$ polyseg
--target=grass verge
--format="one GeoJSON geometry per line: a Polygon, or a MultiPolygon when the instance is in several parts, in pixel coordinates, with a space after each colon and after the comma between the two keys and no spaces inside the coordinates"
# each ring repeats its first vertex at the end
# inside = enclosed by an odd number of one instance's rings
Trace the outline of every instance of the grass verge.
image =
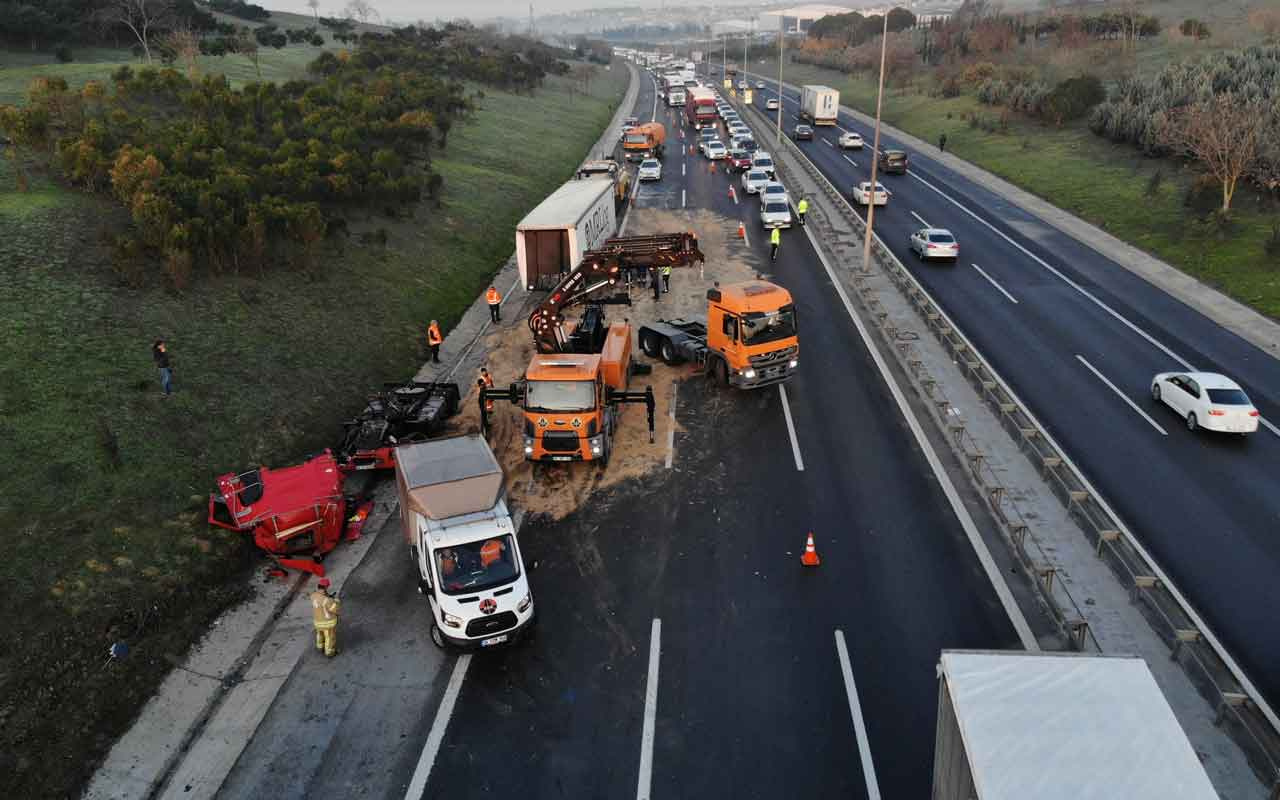
{"type": "Polygon", "coordinates": [[[250,590],[244,578],[259,560],[239,538],[212,533],[203,521],[205,493],[218,472],[259,464],[283,464],[334,442],[339,420],[357,411],[368,388],[414,373],[425,320],[435,317],[449,328],[514,248],[514,223],[571,173],[607,123],[626,86],[627,71],[616,68],[595,79],[587,96],[558,78],[531,96],[489,92],[474,117],[456,127],[436,164],[447,180],[441,208],[419,207],[413,219],[372,216],[351,222],[353,237],[314,274],[283,272],[212,280],[181,293],[123,288],[111,272],[101,237],[128,222],[116,207],[35,174],[31,192],[18,194],[9,162],[0,162],[0,448],[0,527],[10,535],[0,570],[0,605],[9,611],[11,632],[0,658],[0,766],[12,797],[73,796],[164,675],[219,612],[250,590]],[[157,336],[170,341],[177,394],[162,400],[147,348],[157,336]],[[131,644],[129,658],[108,664],[107,647],[119,639],[131,644]],[[384,231],[387,245],[360,245],[359,233],[384,231]]]}
{"type": "MultiPolygon", "coordinates": [[[[1269,316],[1280,320],[1280,258],[1266,255],[1264,247],[1278,216],[1266,197],[1241,189],[1233,205],[1233,225],[1225,231],[1205,222],[1183,202],[1196,173],[1170,160],[1145,158],[1131,147],[1116,145],[1091,133],[1081,121],[1058,129],[1012,114],[1002,130],[998,123],[1002,109],[981,105],[969,94],[950,99],[930,96],[924,89],[911,87],[886,89],[882,118],[889,124],[933,144],[945,131],[948,151],[1076,215],[1269,316]],[[990,132],[970,122],[976,116],[997,126],[990,132]]],[[[788,63],[783,78],[791,84],[820,83],[840,90],[842,103],[874,116],[877,86],[870,77],[849,75],[808,65],[788,63]]],[[[777,62],[751,64],[752,75],[777,76],[777,62]]]]}

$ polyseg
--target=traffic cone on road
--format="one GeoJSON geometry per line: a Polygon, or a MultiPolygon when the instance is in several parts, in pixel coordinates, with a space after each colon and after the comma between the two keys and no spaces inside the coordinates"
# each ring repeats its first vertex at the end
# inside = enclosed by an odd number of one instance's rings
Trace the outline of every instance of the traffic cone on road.
{"type": "Polygon", "coordinates": [[[736,195],[734,187],[730,184],[728,191],[728,195],[730,200],[736,201],[736,195]]]}
{"type": "Polygon", "coordinates": [[[820,559],[816,551],[814,540],[813,533],[809,532],[807,538],[804,554],[802,556],[802,564],[806,566],[817,567],[820,563],[820,559]]]}
{"type": "Polygon", "coordinates": [[[737,233],[739,239],[745,239],[745,228],[743,223],[739,222],[737,233]]]}

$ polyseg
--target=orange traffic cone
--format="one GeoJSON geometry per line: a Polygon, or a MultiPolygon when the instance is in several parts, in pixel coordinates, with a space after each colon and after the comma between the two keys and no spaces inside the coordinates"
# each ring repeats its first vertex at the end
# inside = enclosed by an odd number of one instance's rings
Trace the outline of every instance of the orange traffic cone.
{"type": "Polygon", "coordinates": [[[695,149],[692,143],[689,147],[689,155],[694,155],[695,153],[695,149]]]}
{"type": "Polygon", "coordinates": [[[801,560],[803,565],[813,567],[820,565],[820,560],[815,547],[813,533],[809,531],[806,543],[804,553],[801,560]]]}
{"type": "Polygon", "coordinates": [[[745,239],[745,230],[744,223],[740,222],[737,230],[737,234],[740,239],[745,239]]]}
{"type": "Polygon", "coordinates": [[[731,200],[736,200],[735,191],[734,187],[730,184],[728,191],[728,195],[731,200]]]}
{"type": "Polygon", "coordinates": [[[713,159],[709,163],[709,172],[713,174],[716,172],[716,163],[713,159]]]}

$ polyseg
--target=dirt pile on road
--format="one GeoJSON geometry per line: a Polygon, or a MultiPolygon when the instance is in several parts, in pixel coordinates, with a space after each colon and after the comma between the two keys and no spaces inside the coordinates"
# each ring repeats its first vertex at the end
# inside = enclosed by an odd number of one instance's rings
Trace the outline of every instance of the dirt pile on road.
{"type": "MultiPolygon", "coordinates": [[[[560,519],[578,508],[592,494],[664,467],[670,426],[670,406],[677,383],[698,373],[689,365],[670,367],[644,357],[633,339],[634,359],[652,365],[652,374],[632,376],[630,390],[652,387],[655,395],[655,441],[650,444],[644,405],[624,404],[609,466],[603,470],[593,464],[534,464],[524,459],[521,411],[506,402],[498,402],[492,415],[490,443],[508,475],[509,497],[527,512],[560,519]]],[[[693,230],[707,259],[704,267],[673,268],[670,291],[655,301],[650,287],[636,283],[629,290],[632,306],[609,306],[610,318],[630,320],[634,328],[650,320],[680,318],[703,319],[706,312],[706,290],[714,281],[729,282],[756,278],[754,257],[737,235],[737,221],[703,209],[683,212],[638,208],[632,212],[627,232],[630,236],[693,230]]],[[[481,343],[487,354],[486,365],[500,389],[521,378],[534,352],[532,335],[522,320],[516,324],[490,331],[481,343]]],[[[454,433],[479,431],[478,389],[473,375],[459,378],[470,384],[459,413],[451,423],[454,433]]]]}

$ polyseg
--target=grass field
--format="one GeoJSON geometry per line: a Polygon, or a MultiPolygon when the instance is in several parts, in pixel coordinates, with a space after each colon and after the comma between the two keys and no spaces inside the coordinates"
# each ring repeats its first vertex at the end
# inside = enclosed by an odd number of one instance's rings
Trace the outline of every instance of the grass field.
{"type": "Polygon", "coordinates": [[[413,219],[372,216],[351,221],[352,237],[317,276],[283,272],[205,282],[185,292],[125,290],[109,271],[102,235],[127,223],[118,209],[99,198],[72,192],[37,174],[29,193],[16,192],[9,162],[0,162],[0,449],[0,525],[10,541],[0,568],[0,605],[11,611],[10,638],[0,656],[0,766],[12,797],[71,796],[163,675],[214,615],[248,590],[241,578],[259,560],[235,537],[212,533],[203,520],[206,491],[218,472],[260,464],[283,464],[334,442],[340,420],[358,411],[369,388],[414,374],[425,321],[435,316],[448,329],[511,252],[517,219],[567,177],[604,127],[625,87],[626,71],[602,72],[586,97],[560,78],[530,97],[489,91],[475,117],[455,127],[436,165],[447,179],[442,208],[420,207],[413,219]],[[162,399],[148,347],[157,336],[167,338],[174,359],[176,395],[162,399]],[[129,642],[133,653],[122,663],[105,665],[106,648],[119,638],[129,642]],[[360,232],[385,230],[387,247],[359,245],[360,232]]]}
{"type": "MultiPolygon", "coordinates": [[[[969,123],[974,114],[996,120],[1001,109],[981,105],[970,94],[951,99],[931,96],[922,88],[886,89],[882,116],[887,123],[932,144],[945,131],[949,151],[1094,224],[1274,318],[1280,318],[1280,262],[1269,259],[1262,248],[1278,218],[1266,198],[1242,188],[1234,202],[1234,229],[1226,236],[1205,226],[1182,204],[1186,189],[1195,177],[1193,170],[1172,161],[1143,158],[1134,148],[1118,146],[1092,134],[1081,121],[1058,129],[1013,114],[1006,131],[989,133],[969,123]],[[1162,175],[1151,192],[1152,174],[1162,175]]],[[[783,79],[792,84],[821,83],[840,90],[842,103],[874,116],[877,86],[869,76],[854,76],[802,64],[786,64],[783,79]]],[[[751,64],[752,73],[777,78],[777,62],[751,64]]]]}

